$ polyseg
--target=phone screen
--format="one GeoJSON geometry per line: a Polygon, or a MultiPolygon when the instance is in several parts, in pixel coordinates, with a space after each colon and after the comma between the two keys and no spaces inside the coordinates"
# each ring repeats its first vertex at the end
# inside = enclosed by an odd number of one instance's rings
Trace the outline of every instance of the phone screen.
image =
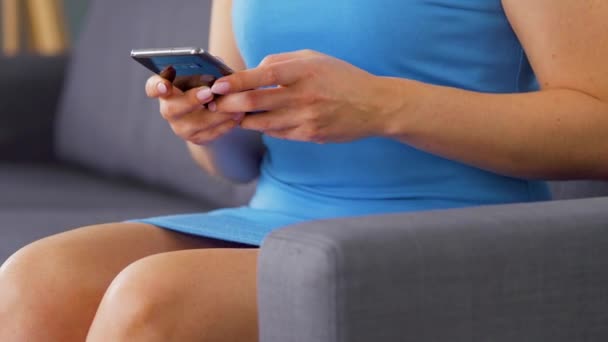
{"type": "Polygon", "coordinates": [[[224,76],[231,74],[233,71],[217,58],[201,50],[195,53],[191,52],[186,53],[172,52],[174,51],[157,53],[152,52],[138,53],[134,50],[132,57],[147,68],[173,83],[178,88],[184,91],[197,87],[204,86],[211,86],[215,80],[224,76]]]}

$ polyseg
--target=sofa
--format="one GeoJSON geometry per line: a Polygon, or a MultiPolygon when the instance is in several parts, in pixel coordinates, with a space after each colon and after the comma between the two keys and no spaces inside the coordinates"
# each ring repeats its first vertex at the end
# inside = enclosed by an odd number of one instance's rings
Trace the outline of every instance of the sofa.
{"type": "Polygon", "coordinates": [[[237,186],[209,176],[193,162],[183,141],[175,137],[167,123],[160,116],[157,102],[145,96],[143,86],[150,73],[128,57],[132,48],[176,45],[191,46],[207,45],[209,1],[182,1],[180,5],[160,5],[161,1],[91,1],[80,38],[70,55],[50,58],[22,56],[0,60],[0,178],[0,261],[4,259],[21,246],[40,237],[85,225],[176,213],[205,211],[220,207],[243,205],[252,193],[254,184],[237,186]],[[158,29],[148,21],[164,8],[177,18],[192,18],[188,22],[176,21],[182,30],[158,29]]]}
{"type": "MultiPolygon", "coordinates": [[[[307,222],[275,231],[266,238],[260,250],[258,287],[260,342],[505,341],[608,341],[608,183],[599,181],[551,182],[554,201],[307,222]]],[[[235,185],[207,175],[191,159],[183,142],[176,138],[158,113],[157,103],[145,97],[142,87],[149,73],[128,58],[131,48],[207,45],[209,1],[189,0],[174,2],[155,0],[92,0],[80,39],[69,56],[50,58],[34,57],[2,58],[0,66],[0,263],[21,246],[42,237],[84,225],[159,215],[203,211],[246,203],[256,184],[235,185]]]]}

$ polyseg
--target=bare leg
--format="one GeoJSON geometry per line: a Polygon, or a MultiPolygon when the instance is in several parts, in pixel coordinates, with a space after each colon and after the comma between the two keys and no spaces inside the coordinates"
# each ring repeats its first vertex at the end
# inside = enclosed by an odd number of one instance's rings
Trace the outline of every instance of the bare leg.
{"type": "Polygon", "coordinates": [[[208,239],[195,238],[161,229],[150,225],[134,223],[117,223],[87,227],[49,237],[33,243],[23,248],[10,258],[0,269],[0,341],[10,341],[14,342],[29,341],[65,342],[85,340],[88,330],[105,291],[117,274],[127,266],[137,260],[154,254],[187,249],[221,247],[239,247],[240,245],[208,239]]]}
{"type": "Polygon", "coordinates": [[[207,249],[166,253],[152,256],[133,263],[116,278],[105,295],[88,336],[87,342],[145,342],[197,341],[214,342],[254,342],[258,340],[256,289],[257,249],[207,249]]]}

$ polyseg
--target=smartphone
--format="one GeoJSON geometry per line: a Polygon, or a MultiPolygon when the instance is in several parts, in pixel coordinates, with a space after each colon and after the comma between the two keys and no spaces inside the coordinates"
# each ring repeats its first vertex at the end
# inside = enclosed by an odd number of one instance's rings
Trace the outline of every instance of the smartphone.
{"type": "Polygon", "coordinates": [[[204,86],[210,86],[214,83],[216,79],[232,74],[233,70],[224,64],[220,59],[205,51],[204,49],[195,47],[180,47],[176,48],[148,49],[135,49],[131,51],[131,57],[138,62],[153,72],[170,81],[178,88],[184,91],[197,87],[204,86]]]}

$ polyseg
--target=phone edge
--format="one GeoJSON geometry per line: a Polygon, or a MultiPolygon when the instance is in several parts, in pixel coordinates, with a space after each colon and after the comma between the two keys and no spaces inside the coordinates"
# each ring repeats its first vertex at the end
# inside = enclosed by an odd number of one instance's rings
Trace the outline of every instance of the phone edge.
{"type": "Polygon", "coordinates": [[[193,55],[200,54],[208,54],[203,48],[195,47],[177,47],[175,48],[155,48],[139,49],[135,49],[131,50],[131,57],[144,57],[165,56],[180,55],[189,54],[193,55]]]}

